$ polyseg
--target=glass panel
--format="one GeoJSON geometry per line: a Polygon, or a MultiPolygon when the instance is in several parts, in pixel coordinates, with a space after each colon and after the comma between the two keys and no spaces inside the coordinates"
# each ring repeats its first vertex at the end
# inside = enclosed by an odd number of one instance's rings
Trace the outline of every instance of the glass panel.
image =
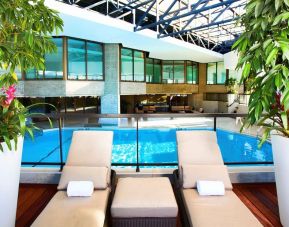
{"type": "Polygon", "coordinates": [[[53,40],[57,48],[57,52],[55,53],[50,53],[45,55],[45,78],[48,79],[62,79],[63,77],[63,39],[61,38],[53,38],[53,40]]]}
{"type": "Polygon", "coordinates": [[[156,60],[155,58],[154,63],[154,73],[153,82],[156,83],[161,83],[161,60],[156,60]]]}
{"type": "Polygon", "coordinates": [[[131,49],[127,49],[123,48],[121,50],[121,80],[128,81],[132,81],[133,79],[133,55],[132,57],[133,51],[131,49]]]}
{"type": "Polygon", "coordinates": [[[208,63],[207,66],[207,84],[216,84],[216,63],[208,63]]]}
{"type": "Polygon", "coordinates": [[[83,80],[87,79],[86,78],[86,73],[85,54],[85,42],[80,40],[70,39],[68,39],[68,79],[83,80]]]}
{"type": "Polygon", "coordinates": [[[29,69],[31,70],[27,70],[25,76],[25,78],[29,80],[30,79],[43,79],[43,71],[38,71],[35,69],[29,69]]]}
{"type": "Polygon", "coordinates": [[[224,66],[224,63],[222,62],[218,62],[217,65],[217,84],[224,84],[226,80],[226,70],[224,66]]]}
{"type": "Polygon", "coordinates": [[[173,83],[173,61],[163,61],[163,83],[173,83]]]}
{"type": "Polygon", "coordinates": [[[146,59],[146,82],[151,83],[153,82],[153,76],[154,70],[153,59],[147,58],[146,59]]]}
{"type": "Polygon", "coordinates": [[[194,84],[198,84],[198,64],[197,63],[193,63],[193,66],[192,71],[193,69],[192,74],[193,72],[192,83],[194,84]]]}
{"type": "Polygon", "coordinates": [[[174,61],[174,83],[184,83],[184,61],[174,61]]]}
{"type": "Polygon", "coordinates": [[[88,42],[87,43],[87,79],[90,80],[103,80],[103,50],[101,45],[96,43],[88,42]]]}
{"type": "Polygon", "coordinates": [[[144,53],[140,51],[134,51],[134,81],[145,81],[144,74],[144,53]]]}
{"type": "Polygon", "coordinates": [[[186,72],[186,77],[187,83],[192,84],[193,82],[193,69],[192,62],[187,61],[186,72]]]}

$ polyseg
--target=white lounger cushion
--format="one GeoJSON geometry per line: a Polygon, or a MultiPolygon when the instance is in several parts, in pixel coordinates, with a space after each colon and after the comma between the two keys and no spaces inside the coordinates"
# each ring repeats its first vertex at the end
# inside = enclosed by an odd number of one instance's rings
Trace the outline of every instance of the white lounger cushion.
{"type": "Polygon", "coordinates": [[[234,193],[233,191],[226,191],[226,194],[223,196],[200,196],[196,189],[182,189],[182,194],[185,205],[190,222],[191,226],[198,227],[257,227],[262,226],[258,220],[234,193]]]}
{"type": "Polygon", "coordinates": [[[113,137],[113,131],[74,131],[66,164],[70,166],[85,166],[104,167],[108,167],[110,170],[111,160],[111,156],[113,137]]]}
{"type": "Polygon", "coordinates": [[[115,218],[120,217],[124,218],[143,217],[177,217],[178,207],[174,195],[172,187],[168,178],[164,177],[155,177],[153,178],[120,178],[117,184],[116,190],[113,201],[111,209],[111,215],[115,218]]]}
{"type": "Polygon", "coordinates": [[[216,133],[213,131],[177,131],[177,141],[178,147],[179,163],[180,165],[187,164],[197,164],[195,165],[205,164],[218,165],[216,164],[224,165],[223,161],[219,147],[217,142],[216,133]]]}
{"type": "Polygon", "coordinates": [[[221,181],[225,184],[224,185],[227,190],[231,190],[233,188],[231,183],[227,169],[227,167],[223,165],[189,165],[185,164],[182,166],[183,178],[183,188],[196,188],[197,186],[197,181],[221,181]]]}
{"type": "Polygon", "coordinates": [[[90,226],[99,227],[103,227],[106,213],[106,209],[109,195],[109,189],[104,190],[99,190],[95,191],[91,197],[67,197],[66,192],[64,191],[57,192],[50,202],[38,217],[32,225],[34,227],[85,227],[90,226]]]}
{"type": "Polygon", "coordinates": [[[64,190],[68,187],[67,186],[70,181],[92,181],[95,189],[106,189],[108,185],[108,168],[106,167],[93,167],[73,166],[64,166],[64,167],[60,180],[58,187],[58,190],[64,190]]]}

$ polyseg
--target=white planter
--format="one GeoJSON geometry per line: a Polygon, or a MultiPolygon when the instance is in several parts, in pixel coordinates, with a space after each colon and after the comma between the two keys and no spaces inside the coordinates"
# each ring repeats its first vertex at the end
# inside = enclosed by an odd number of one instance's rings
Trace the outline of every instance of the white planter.
{"type": "Polygon", "coordinates": [[[23,138],[19,136],[18,141],[17,151],[14,150],[14,143],[13,146],[13,150],[10,152],[5,143],[1,143],[4,149],[4,153],[0,151],[0,227],[14,227],[15,225],[17,204],[19,186],[20,172],[21,162],[23,143],[23,138]]]}
{"type": "Polygon", "coordinates": [[[277,135],[271,135],[273,154],[275,169],[275,174],[277,190],[279,208],[280,218],[281,222],[284,227],[289,227],[289,138],[284,137],[277,135]]]}

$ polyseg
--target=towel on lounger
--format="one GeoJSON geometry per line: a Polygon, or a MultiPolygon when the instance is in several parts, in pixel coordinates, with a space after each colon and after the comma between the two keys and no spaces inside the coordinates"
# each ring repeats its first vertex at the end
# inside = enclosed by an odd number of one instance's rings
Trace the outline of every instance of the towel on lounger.
{"type": "Polygon", "coordinates": [[[68,183],[67,192],[68,197],[76,196],[83,197],[87,197],[92,196],[94,188],[93,182],[91,181],[71,181],[68,183]]]}
{"type": "Polygon", "coordinates": [[[197,181],[197,190],[199,194],[199,195],[204,196],[220,196],[225,194],[225,187],[223,182],[221,181],[197,181]]]}

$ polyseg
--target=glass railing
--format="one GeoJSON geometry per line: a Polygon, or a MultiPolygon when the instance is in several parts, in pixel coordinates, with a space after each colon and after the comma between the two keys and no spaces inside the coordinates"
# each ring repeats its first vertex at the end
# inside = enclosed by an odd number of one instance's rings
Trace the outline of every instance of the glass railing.
{"type": "Polygon", "coordinates": [[[176,167],[178,163],[177,147],[176,142],[176,132],[182,130],[215,130],[217,133],[218,141],[225,164],[230,165],[258,165],[273,164],[271,145],[269,141],[264,144],[262,148],[258,148],[258,138],[262,133],[263,128],[253,127],[240,133],[240,128],[245,114],[199,114],[193,113],[181,114],[85,114],[71,113],[67,114],[62,113],[60,114],[49,115],[54,123],[52,129],[42,116],[36,117],[29,120],[34,122],[41,130],[35,132],[35,137],[32,141],[27,134],[25,137],[22,162],[22,166],[35,167],[58,167],[62,168],[66,161],[72,137],[73,131],[82,130],[114,131],[112,158],[112,165],[117,167],[136,168],[137,172],[141,168],[172,167],[176,167]]]}

